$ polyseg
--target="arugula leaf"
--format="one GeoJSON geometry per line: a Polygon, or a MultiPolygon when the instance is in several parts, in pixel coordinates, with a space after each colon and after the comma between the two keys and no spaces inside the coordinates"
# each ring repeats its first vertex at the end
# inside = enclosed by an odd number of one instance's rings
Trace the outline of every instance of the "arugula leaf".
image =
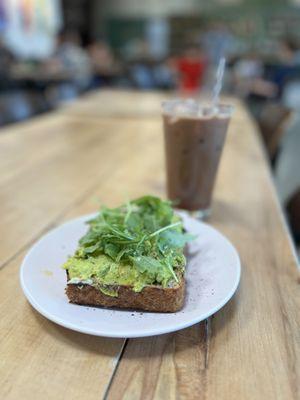
{"type": "Polygon", "coordinates": [[[112,259],[116,259],[117,258],[120,251],[120,247],[118,245],[110,243],[107,243],[104,247],[104,253],[111,257],[112,259]]]}
{"type": "Polygon", "coordinates": [[[192,235],[184,233],[182,223],[179,217],[175,215],[169,201],[165,201],[153,196],[144,196],[113,209],[103,207],[95,218],[87,222],[90,228],[86,235],[79,241],[80,247],[78,254],[82,257],[92,257],[103,253],[115,261],[135,266],[140,273],[149,275],[153,281],[167,285],[171,280],[178,281],[175,269],[182,274],[184,261],[183,249],[187,242],[193,239],[192,235]]]}
{"type": "Polygon", "coordinates": [[[157,274],[158,270],[162,268],[162,266],[160,262],[154,258],[149,256],[139,256],[137,257],[133,257],[132,260],[134,264],[139,270],[139,271],[143,273],[144,272],[150,273],[154,275],[157,274]]]}
{"type": "Polygon", "coordinates": [[[195,236],[191,234],[185,233],[177,234],[179,233],[173,230],[167,230],[161,234],[160,243],[165,247],[179,248],[183,248],[188,242],[196,238],[195,237],[195,236]]]}

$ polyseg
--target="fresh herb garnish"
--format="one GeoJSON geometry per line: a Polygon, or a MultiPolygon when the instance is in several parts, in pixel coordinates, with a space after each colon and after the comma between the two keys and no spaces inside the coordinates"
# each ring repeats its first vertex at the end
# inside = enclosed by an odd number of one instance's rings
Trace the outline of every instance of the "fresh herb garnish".
{"type": "Polygon", "coordinates": [[[171,280],[178,282],[178,273],[182,273],[185,265],[185,259],[183,253],[183,246],[194,237],[184,232],[181,220],[173,211],[171,203],[152,196],[144,196],[113,209],[103,207],[95,218],[89,221],[90,228],[86,235],[79,241],[80,247],[76,254],[82,258],[96,257],[102,254],[109,256],[113,261],[135,266],[141,273],[152,277],[153,281],[166,284],[171,280]]]}

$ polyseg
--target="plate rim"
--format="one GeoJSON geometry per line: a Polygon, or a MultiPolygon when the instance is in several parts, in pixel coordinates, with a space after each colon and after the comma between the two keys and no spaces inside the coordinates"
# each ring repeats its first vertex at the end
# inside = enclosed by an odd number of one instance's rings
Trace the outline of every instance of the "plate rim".
{"type": "MultiPolygon", "coordinates": [[[[121,338],[134,338],[155,336],[175,332],[194,325],[208,318],[217,312],[226,305],[236,292],[240,282],[241,274],[241,263],[239,255],[236,249],[227,237],[217,229],[205,222],[197,220],[197,222],[209,228],[222,237],[222,238],[230,248],[236,260],[235,264],[237,271],[234,283],[230,292],[214,307],[207,313],[175,325],[176,327],[170,323],[170,325],[163,328],[155,328],[146,332],[136,333],[136,331],[129,331],[124,335],[111,331],[108,335],[107,331],[96,330],[78,326],[64,320],[48,312],[38,304],[26,286],[24,279],[24,266],[30,256],[40,242],[55,231],[70,223],[85,221],[93,217],[96,213],[90,213],[69,220],[51,229],[43,235],[30,247],[22,261],[19,271],[19,279],[22,290],[26,298],[33,308],[46,318],[59,325],[77,332],[100,337],[121,338]]],[[[89,306],[92,308],[99,308],[97,307],[89,306]]],[[[189,218],[196,219],[190,216],[189,216],[189,218]]],[[[133,312],[134,310],[127,312],[133,312]]]]}

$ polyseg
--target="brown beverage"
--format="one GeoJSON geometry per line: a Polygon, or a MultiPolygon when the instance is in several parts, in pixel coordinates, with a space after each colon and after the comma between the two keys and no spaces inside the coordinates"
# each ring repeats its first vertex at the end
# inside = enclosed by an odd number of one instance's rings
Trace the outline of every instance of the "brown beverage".
{"type": "Polygon", "coordinates": [[[163,117],[164,121],[165,146],[167,174],[167,187],[168,197],[175,202],[177,207],[193,211],[202,211],[203,216],[209,214],[211,199],[218,167],[225,139],[231,112],[230,106],[217,106],[213,113],[211,107],[202,110],[195,115],[183,115],[177,115],[171,112],[165,112],[163,117]]]}

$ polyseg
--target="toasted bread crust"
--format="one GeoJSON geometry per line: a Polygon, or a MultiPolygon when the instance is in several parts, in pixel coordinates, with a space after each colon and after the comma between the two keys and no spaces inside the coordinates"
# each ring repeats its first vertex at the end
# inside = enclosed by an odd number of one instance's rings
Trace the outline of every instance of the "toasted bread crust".
{"type": "Polygon", "coordinates": [[[118,286],[118,296],[114,297],[106,295],[96,288],[87,284],[80,285],[76,284],[68,284],[66,288],[66,293],[71,303],[83,305],[119,308],[132,309],[156,312],[174,312],[178,311],[183,307],[185,294],[185,280],[183,276],[178,285],[172,288],[163,288],[159,286],[145,286],[141,292],[134,292],[130,286],[118,286]]]}

